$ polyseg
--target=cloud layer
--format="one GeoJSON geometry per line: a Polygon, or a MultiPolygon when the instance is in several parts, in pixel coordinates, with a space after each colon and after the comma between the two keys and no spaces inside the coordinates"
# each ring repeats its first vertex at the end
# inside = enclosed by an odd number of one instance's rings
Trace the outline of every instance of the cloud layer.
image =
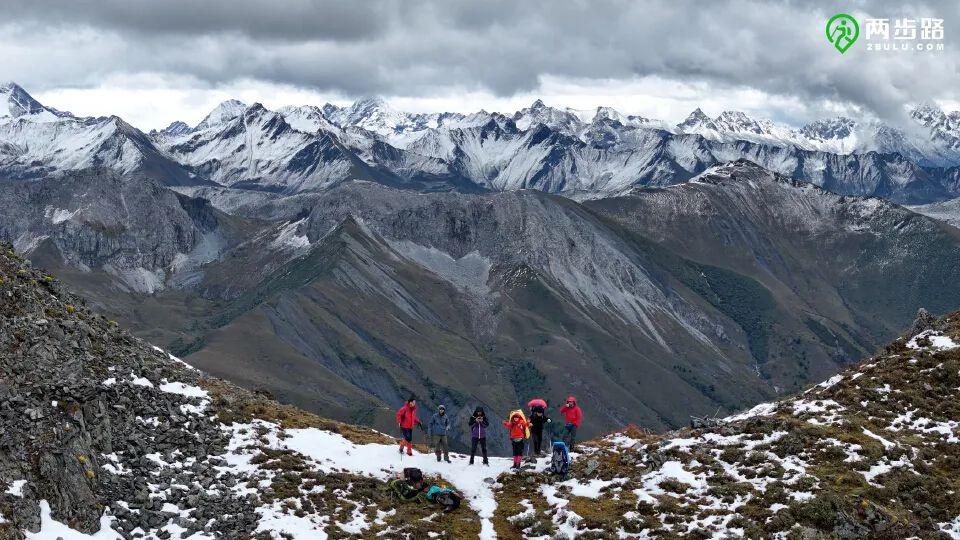
{"type": "MultiPolygon", "coordinates": [[[[348,98],[377,94],[411,101],[462,95],[501,100],[544,93],[545,84],[575,86],[591,94],[616,93],[616,87],[656,82],[664,89],[700,88],[699,99],[715,99],[716,95],[751,96],[771,102],[803,104],[790,112],[770,107],[769,116],[790,120],[840,109],[858,108],[886,119],[896,119],[904,103],[928,100],[959,102],[960,66],[953,23],[960,21],[960,4],[877,2],[847,4],[847,11],[859,18],[937,17],[945,19],[945,52],[869,52],[861,41],[843,56],[831,48],[824,36],[824,23],[836,8],[833,4],[806,2],[580,0],[565,1],[449,0],[298,0],[279,2],[265,0],[193,1],[112,0],[97,2],[7,0],[0,26],[0,77],[19,81],[30,90],[52,92],[68,88],[104,88],[104,81],[150,81],[156,85],[210,91],[246,82],[348,98]]],[[[765,103],[739,103],[740,109],[764,109],[765,103]]]]}

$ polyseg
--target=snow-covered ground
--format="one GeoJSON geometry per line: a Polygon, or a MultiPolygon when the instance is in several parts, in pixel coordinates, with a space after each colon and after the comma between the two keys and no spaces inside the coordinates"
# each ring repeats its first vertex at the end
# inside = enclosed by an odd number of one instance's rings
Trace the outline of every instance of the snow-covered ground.
{"type": "MultiPolygon", "coordinates": [[[[432,453],[401,454],[393,443],[357,443],[342,434],[318,428],[286,428],[263,419],[223,426],[230,440],[216,473],[250,479],[229,487],[238,496],[264,492],[284,471],[266,464],[265,454],[297,455],[305,469],[325,476],[343,473],[385,481],[401,476],[404,467],[418,467],[428,476],[440,476],[459,490],[480,519],[480,538],[495,539],[494,514],[509,492],[505,486],[521,484],[525,498],[515,502],[519,512],[506,518],[510,524],[533,524],[522,530],[527,537],[543,537],[539,528],[546,519],[553,537],[575,538],[596,528],[597,519],[610,519],[608,529],[623,537],[642,537],[659,526],[664,533],[684,535],[700,531],[717,538],[746,534],[741,522],[747,508],[752,518],[770,520],[837,488],[822,473],[824,466],[849,468],[866,486],[881,489],[886,479],[904,475],[916,476],[931,465],[916,445],[960,445],[960,421],[937,416],[937,410],[924,411],[901,399],[910,389],[903,374],[932,374],[927,378],[917,377],[920,386],[946,378],[943,353],[957,347],[952,336],[929,330],[901,343],[903,353],[880,357],[833,377],[798,396],[775,404],[763,404],[719,422],[716,428],[685,432],[666,438],[622,432],[582,446],[582,453],[575,455],[576,474],[563,481],[544,476],[550,458],[542,458],[524,473],[510,473],[510,459],[492,457],[489,466],[468,464],[468,456],[451,453],[452,463],[438,462],[432,453]],[[584,515],[583,499],[630,510],[602,517],[584,515]],[[850,403],[850,388],[882,404],[883,416],[872,415],[869,400],[850,403]]],[[[324,529],[332,526],[350,534],[367,535],[397,510],[379,508],[373,514],[345,497],[340,514],[301,511],[296,498],[264,501],[256,510],[259,518],[257,531],[278,539],[285,535],[300,539],[327,538],[324,529]]],[[[124,384],[177,395],[192,401],[180,409],[187,416],[210,415],[210,391],[183,382],[163,380],[156,384],[132,375],[106,379],[102,384],[124,384]]],[[[51,518],[49,504],[41,503],[42,530],[27,534],[28,540],[112,539],[118,536],[110,514],[103,516],[99,533],[84,535],[51,518]]],[[[946,535],[960,539],[959,518],[937,524],[946,535]]],[[[187,465],[167,456],[147,455],[163,467],[184,469],[187,465]]],[[[161,527],[172,539],[183,539],[190,532],[171,523],[161,527]]],[[[24,481],[15,481],[6,489],[9,496],[23,496],[24,481]]],[[[151,483],[151,494],[162,498],[163,490],[151,483]]],[[[317,494],[327,488],[315,484],[306,490],[317,494]]],[[[190,512],[165,503],[171,513],[190,512]]],[[[189,538],[207,538],[202,533],[189,538]]]]}

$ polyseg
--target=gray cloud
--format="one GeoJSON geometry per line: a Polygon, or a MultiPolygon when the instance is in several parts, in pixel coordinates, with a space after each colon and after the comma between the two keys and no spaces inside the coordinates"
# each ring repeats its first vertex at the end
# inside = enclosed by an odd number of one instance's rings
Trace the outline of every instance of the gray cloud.
{"type": "Polygon", "coordinates": [[[946,19],[946,52],[868,52],[862,42],[842,56],[830,48],[824,37],[823,24],[836,8],[832,3],[668,0],[664,1],[591,0],[573,1],[374,0],[368,1],[302,0],[280,3],[263,0],[164,1],[124,0],[97,2],[15,0],[4,4],[5,22],[0,23],[0,72],[31,86],[46,88],[95,84],[102,76],[146,73],[188,76],[211,86],[252,78],[348,95],[422,96],[451,89],[486,90],[502,96],[536,92],[542,76],[604,80],[656,76],[681,82],[706,82],[721,92],[728,88],[753,88],[769,94],[798,98],[814,109],[834,102],[856,106],[888,119],[896,118],[905,102],[935,99],[957,100],[960,78],[955,23],[960,22],[960,4],[877,2],[847,4],[846,10],[860,17],[934,16],[946,19]]]}

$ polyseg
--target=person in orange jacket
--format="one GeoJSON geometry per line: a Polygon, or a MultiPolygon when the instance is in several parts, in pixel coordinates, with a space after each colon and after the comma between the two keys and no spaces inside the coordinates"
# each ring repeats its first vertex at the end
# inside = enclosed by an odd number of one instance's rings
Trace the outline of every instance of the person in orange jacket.
{"type": "Polygon", "coordinates": [[[574,396],[569,396],[564,405],[560,407],[560,411],[565,420],[564,433],[564,442],[566,442],[569,452],[573,452],[576,437],[576,433],[582,421],[582,412],[574,396]]]}
{"type": "Polygon", "coordinates": [[[396,412],[396,420],[401,431],[402,437],[399,442],[399,451],[402,455],[405,447],[408,455],[412,455],[412,441],[413,429],[415,425],[419,425],[422,431],[423,425],[416,413],[416,404],[414,396],[410,396],[403,406],[396,412]]]}
{"type": "Polygon", "coordinates": [[[511,468],[519,469],[521,465],[525,444],[525,440],[528,436],[529,423],[520,410],[512,411],[509,419],[502,424],[508,428],[512,446],[513,460],[514,464],[511,468]]]}

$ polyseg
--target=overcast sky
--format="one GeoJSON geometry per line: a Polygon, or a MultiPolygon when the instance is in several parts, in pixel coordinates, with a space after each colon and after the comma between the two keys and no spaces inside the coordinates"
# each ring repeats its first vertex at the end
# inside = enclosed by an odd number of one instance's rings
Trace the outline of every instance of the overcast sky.
{"type": "Polygon", "coordinates": [[[162,127],[177,118],[195,124],[220,101],[231,97],[273,108],[287,104],[345,104],[360,96],[380,95],[400,110],[513,111],[540,97],[550,105],[587,109],[606,104],[624,112],[679,121],[698,105],[711,116],[730,108],[792,124],[840,113],[874,115],[896,123],[906,102],[935,101],[949,110],[960,108],[960,2],[798,2],[595,0],[160,0],[5,0],[0,7],[0,78],[18,82],[44,104],[84,115],[116,114],[143,129],[162,127]],[[944,52],[867,51],[865,36],[842,56],[825,40],[825,20],[840,10],[864,18],[944,18],[944,52]]]}

